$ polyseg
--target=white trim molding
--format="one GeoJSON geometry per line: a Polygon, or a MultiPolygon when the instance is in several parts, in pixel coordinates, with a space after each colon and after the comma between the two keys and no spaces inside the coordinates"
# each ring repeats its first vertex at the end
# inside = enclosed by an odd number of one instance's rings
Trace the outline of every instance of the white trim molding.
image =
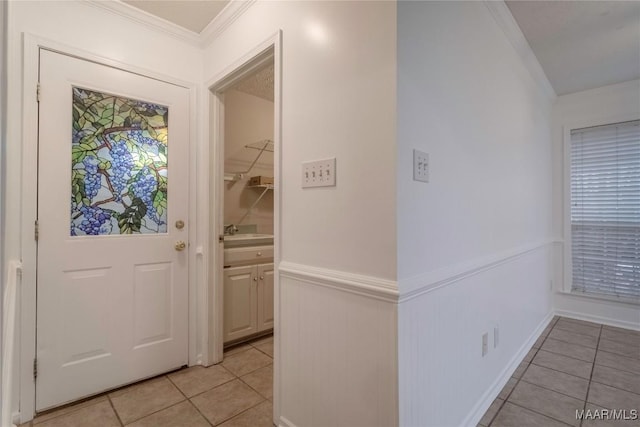
{"type": "Polygon", "coordinates": [[[512,45],[514,49],[525,65],[533,79],[547,97],[552,101],[557,97],[557,95],[538,60],[508,7],[504,1],[499,1],[483,0],[483,2],[491,13],[494,19],[512,45]]]}
{"type": "Polygon", "coordinates": [[[631,330],[640,331],[640,313],[637,323],[617,319],[578,312],[567,310],[557,309],[559,310],[555,310],[556,315],[569,318],[597,323],[610,326],[618,327],[631,330]]]}
{"type": "Polygon", "coordinates": [[[465,263],[443,268],[406,279],[399,280],[399,286],[401,293],[399,302],[403,302],[452,284],[464,279],[494,268],[523,256],[529,253],[554,244],[557,241],[553,239],[546,239],[541,241],[521,246],[502,252],[492,254],[481,258],[477,258],[465,263]]]}
{"type": "Polygon", "coordinates": [[[279,276],[295,279],[299,281],[343,291],[371,298],[393,303],[398,303],[398,291],[397,282],[391,280],[328,269],[283,261],[278,266],[279,276]]]}
{"type": "Polygon", "coordinates": [[[248,8],[254,4],[256,0],[231,0],[217,16],[204,28],[200,34],[200,43],[201,47],[206,47],[228,27],[244,13],[248,8]]]}
{"type": "Polygon", "coordinates": [[[158,31],[182,41],[185,41],[196,46],[201,46],[201,38],[199,34],[182,27],[174,23],[128,4],[118,0],[107,1],[101,0],[85,0],[87,4],[110,12],[130,20],[138,24],[153,30],[158,31]]]}
{"type": "Polygon", "coordinates": [[[280,421],[278,425],[278,427],[297,427],[297,426],[286,418],[281,416],[279,420],[280,421]]]}
{"type": "Polygon", "coordinates": [[[119,0],[103,1],[105,0],[84,0],[87,4],[110,12],[130,20],[138,24],[198,47],[203,48],[207,46],[246,11],[257,0],[231,0],[215,18],[199,33],[187,29],[179,25],[123,2],[119,0]]]}

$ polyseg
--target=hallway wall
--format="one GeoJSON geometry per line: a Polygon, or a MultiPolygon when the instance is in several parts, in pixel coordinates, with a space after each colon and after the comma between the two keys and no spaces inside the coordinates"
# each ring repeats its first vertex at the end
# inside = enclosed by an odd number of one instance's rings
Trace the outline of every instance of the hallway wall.
{"type": "Polygon", "coordinates": [[[502,27],[510,15],[495,16],[495,7],[507,5],[489,2],[402,2],[398,4],[398,79],[397,180],[398,279],[400,295],[398,313],[400,423],[404,426],[475,425],[524,354],[522,350],[551,313],[551,156],[550,129],[552,90],[533,74],[532,64],[527,64],[502,27]],[[413,148],[429,153],[429,183],[413,181],[412,172],[413,148]],[[488,354],[482,356],[482,334],[488,334],[488,354]],[[494,330],[498,327],[498,345],[494,348],[494,330]]]}

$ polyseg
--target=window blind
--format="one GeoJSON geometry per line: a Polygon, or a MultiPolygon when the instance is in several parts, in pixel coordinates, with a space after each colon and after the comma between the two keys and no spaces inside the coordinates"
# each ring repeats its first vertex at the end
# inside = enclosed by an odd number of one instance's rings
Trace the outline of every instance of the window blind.
{"type": "Polygon", "coordinates": [[[640,120],[575,130],[571,131],[570,173],[571,179],[571,213],[572,267],[573,276],[572,291],[622,297],[640,297],[640,120]]]}

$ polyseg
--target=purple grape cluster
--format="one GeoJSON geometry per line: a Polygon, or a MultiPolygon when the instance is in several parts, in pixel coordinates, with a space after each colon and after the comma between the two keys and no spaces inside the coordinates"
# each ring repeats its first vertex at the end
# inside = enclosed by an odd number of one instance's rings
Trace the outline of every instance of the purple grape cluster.
{"type": "MultiPolygon", "coordinates": [[[[112,228],[111,219],[111,213],[98,207],[87,206],[83,205],[80,209],[84,219],[77,225],[77,229],[88,235],[94,235],[109,234],[112,228]]],[[[74,226],[72,223],[72,234],[76,236],[76,231],[74,226]]]]}
{"type": "Polygon", "coordinates": [[[111,180],[114,190],[114,196],[117,201],[121,201],[122,192],[131,176],[131,171],[134,164],[132,156],[126,145],[125,141],[122,140],[112,143],[110,153],[112,160],[112,175],[111,180]]]}
{"type": "Polygon", "coordinates": [[[135,131],[128,132],[127,136],[140,146],[157,146],[158,140],[143,135],[143,132],[139,130],[133,130],[135,131]]]}
{"type": "Polygon", "coordinates": [[[165,222],[160,221],[157,211],[153,205],[153,195],[157,189],[157,180],[155,175],[148,167],[144,167],[140,172],[137,179],[132,183],[132,188],[134,196],[141,199],[147,208],[147,215],[159,224],[163,224],[165,222]]]}
{"type": "Polygon", "coordinates": [[[87,156],[83,159],[83,163],[85,168],[84,185],[85,183],[85,194],[90,200],[97,195],[99,190],[101,186],[101,177],[98,173],[98,166],[99,162],[96,156],[87,156]]]}

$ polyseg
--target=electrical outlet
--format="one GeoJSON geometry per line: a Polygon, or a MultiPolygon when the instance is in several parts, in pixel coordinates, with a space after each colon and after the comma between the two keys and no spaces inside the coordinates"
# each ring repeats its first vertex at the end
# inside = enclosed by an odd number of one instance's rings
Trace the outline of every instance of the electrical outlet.
{"type": "Polygon", "coordinates": [[[336,186],[336,158],[307,162],[302,163],[302,188],[317,187],[332,186],[336,186]]]}
{"type": "Polygon", "coordinates": [[[494,348],[497,348],[499,343],[499,328],[500,327],[496,326],[494,328],[494,348]]]}
{"type": "Polygon", "coordinates": [[[413,179],[416,181],[429,182],[429,156],[427,153],[414,149],[413,152],[413,179]]]}
{"type": "Polygon", "coordinates": [[[482,356],[484,357],[488,352],[488,333],[484,333],[482,336],[482,356]]]}

